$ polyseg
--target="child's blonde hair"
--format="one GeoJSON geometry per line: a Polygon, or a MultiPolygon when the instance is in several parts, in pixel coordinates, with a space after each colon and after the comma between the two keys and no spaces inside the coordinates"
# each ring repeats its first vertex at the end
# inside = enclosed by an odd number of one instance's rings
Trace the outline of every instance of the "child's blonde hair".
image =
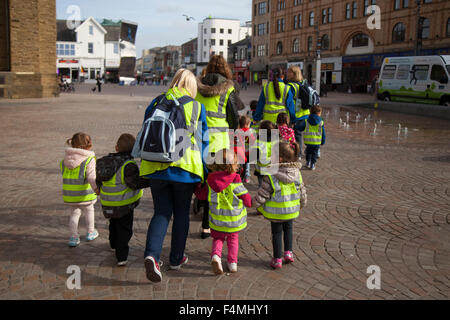
{"type": "Polygon", "coordinates": [[[230,174],[235,173],[238,171],[237,157],[236,153],[231,150],[227,149],[223,149],[216,152],[214,161],[215,162],[211,165],[207,167],[213,171],[224,171],[230,174]]]}
{"type": "Polygon", "coordinates": [[[170,85],[170,88],[178,87],[179,88],[183,88],[187,90],[192,98],[195,98],[197,94],[197,81],[195,75],[189,70],[182,68],[180,68],[176,73],[170,85]]]}
{"type": "Polygon", "coordinates": [[[92,148],[92,140],[90,136],[82,132],[78,132],[73,135],[72,138],[66,140],[66,143],[72,147],[72,148],[76,148],[88,150],[88,149],[92,148]]]}

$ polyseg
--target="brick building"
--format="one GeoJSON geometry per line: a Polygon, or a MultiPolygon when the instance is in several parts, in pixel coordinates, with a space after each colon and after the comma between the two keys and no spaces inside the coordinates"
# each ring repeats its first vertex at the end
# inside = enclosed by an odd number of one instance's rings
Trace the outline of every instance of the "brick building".
{"type": "Polygon", "coordinates": [[[197,46],[198,48],[197,38],[195,38],[188,41],[186,42],[181,45],[182,65],[186,68],[190,70],[195,74],[196,74],[197,54],[197,46]]]}
{"type": "Polygon", "coordinates": [[[56,11],[55,0],[0,0],[0,97],[13,98],[34,98],[55,96],[59,93],[56,71],[56,11]]]}
{"type": "MultiPolygon", "coordinates": [[[[414,0],[275,0],[267,1],[253,0],[254,8],[264,1],[270,16],[269,29],[269,67],[278,66],[285,70],[290,64],[297,64],[301,66],[305,77],[315,83],[316,61],[316,53],[320,42],[321,66],[321,78],[330,88],[346,90],[350,86],[353,92],[365,92],[368,84],[378,73],[384,57],[414,55],[415,51],[418,20],[417,2],[414,0]],[[373,4],[380,7],[381,29],[368,29],[367,21],[371,15],[366,13],[368,7],[373,4]]],[[[421,34],[422,38],[419,55],[442,54],[450,54],[450,0],[420,0],[421,34]]],[[[253,18],[253,27],[258,29],[258,14],[253,18]]],[[[259,45],[255,36],[254,47],[259,45]]],[[[253,56],[257,56],[257,49],[253,50],[253,56]]]]}

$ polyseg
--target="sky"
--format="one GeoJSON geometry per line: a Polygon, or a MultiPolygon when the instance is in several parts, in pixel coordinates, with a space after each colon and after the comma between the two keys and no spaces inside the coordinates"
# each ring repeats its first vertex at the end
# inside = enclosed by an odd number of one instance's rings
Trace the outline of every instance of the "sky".
{"type": "Polygon", "coordinates": [[[56,0],[57,19],[68,19],[75,13],[67,10],[72,6],[79,6],[81,19],[85,19],[92,16],[100,22],[103,18],[115,20],[126,20],[136,22],[138,26],[136,44],[137,57],[141,57],[143,49],[169,45],[179,45],[197,37],[198,29],[198,23],[209,16],[223,18],[238,19],[243,23],[251,20],[251,0],[168,0],[164,1],[158,0],[56,0]],[[187,21],[183,14],[192,17],[196,20],[187,21]]]}

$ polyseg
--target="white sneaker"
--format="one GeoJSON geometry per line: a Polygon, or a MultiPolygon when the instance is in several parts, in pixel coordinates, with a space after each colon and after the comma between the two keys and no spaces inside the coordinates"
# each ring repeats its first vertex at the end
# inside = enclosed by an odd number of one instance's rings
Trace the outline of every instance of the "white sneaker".
{"type": "Polygon", "coordinates": [[[232,273],[236,273],[237,271],[237,263],[228,263],[228,270],[232,273]]]}
{"type": "Polygon", "coordinates": [[[214,255],[211,260],[211,263],[213,271],[216,275],[219,275],[223,273],[222,262],[221,263],[221,258],[216,255],[214,255]]]}
{"type": "Polygon", "coordinates": [[[117,263],[117,266],[123,266],[127,265],[128,261],[126,259],[125,261],[121,261],[117,263]]]}

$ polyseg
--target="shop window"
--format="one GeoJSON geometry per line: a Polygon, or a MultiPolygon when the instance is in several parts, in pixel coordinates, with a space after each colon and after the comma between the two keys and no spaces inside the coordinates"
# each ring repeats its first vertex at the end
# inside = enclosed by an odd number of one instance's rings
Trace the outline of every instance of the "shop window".
{"type": "Polygon", "coordinates": [[[282,43],[280,40],[277,44],[276,51],[277,55],[281,55],[283,51],[283,48],[282,43]]]}
{"type": "Polygon", "coordinates": [[[366,35],[361,33],[356,35],[352,38],[352,47],[367,47],[369,42],[369,37],[366,35]]]}
{"type": "Polygon", "coordinates": [[[293,44],[293,53],[298,53],[299,51],[299,43],[298,39],[294,39],[293,44]]]}
{"type": "Polygon", "coordinates": [[[321,41],[321,49],[324,50],[329,50],[330,43],[328,35],[325,34],[322,38],[321,41]]]}

